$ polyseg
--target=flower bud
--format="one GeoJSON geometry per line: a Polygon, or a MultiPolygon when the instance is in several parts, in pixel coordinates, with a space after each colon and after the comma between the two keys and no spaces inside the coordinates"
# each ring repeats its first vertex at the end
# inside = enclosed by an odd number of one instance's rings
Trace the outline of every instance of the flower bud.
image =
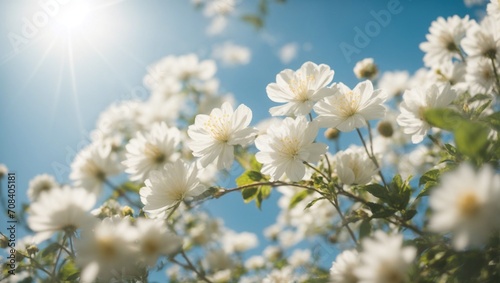
{"type": "Polygon", "coordinates": [[[27,246],[26,250],[30,256],[32,256],[38,252],[39,250],[37,246],[32,244],[32,245],[27,246]]]}
{"type": "Polygon", "coordinates": [[[375,78],[378,73],[378,71],[377,67],[374,62],[373,58],[366,58],[356,63],[354,70],[353,68],[354,73],[358,79],[371,79],[375,78]]]}
{"type": "Polygon", "coordinates": [[[335,128],[328,128],[325,132],[324,134],[326,138],[330,140],[334,140],[338,138],[340,134],[340,131],[335,128]]]}
{"type": "Polygon", "coordinates": [[[382,121],[378,124],[377,129],[381,136],[388,138],[393,136],[394,131],[393,127],[391,123],[387,121],[382,121]]]}
{"type": "Polygon", "coordinates": [[[134,213],[134,211],[131,207],[127,206],[123,206],[125,207],[122,207],[120,212],[121,216],[125,217],[126,216],[130,216],[132,217],[134,213]]]}

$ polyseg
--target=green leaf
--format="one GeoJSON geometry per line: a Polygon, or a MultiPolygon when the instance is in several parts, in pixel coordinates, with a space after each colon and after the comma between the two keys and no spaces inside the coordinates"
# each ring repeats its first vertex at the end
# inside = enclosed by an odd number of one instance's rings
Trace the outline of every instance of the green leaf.
{"type": "Polygon", "coordinates": [[[245,203],[247,203],[253,200],[257,195],[258,191],[258,187],[256,186],[257,187],[252,187],[243,189],[242,191],[242,195],[245,203]]]}
{"type": "Polygon", "coordinates": [[[260,191],[263,199],[267,199],[271,193],[272,187],[270,186],[260,186],[260,191]]]}
{"type": "Polygon", "coordinates": [[[484,124],[476,122],[462,122],[459,127],[456,128],[455,133],[455,142],[459,151],[464,154],[471,157],[477,157],[483,152],[484,152],[488,144],[488,135],[490,131],[484,124]]]}
{"type": "Polygon", "coordinates": [[[240,176],[236,179],[236,183],[238,187],[244,186],[252,184],[256,182],[262,181],[264,179],[263,175],[259,172],[257,171],[250,170],[246,171],[240,176]]]}
{"type": "Polygon", "coordinates": [[[73,278],[73,276],[75,280],[79,275],[80,273],[72,260],[69,260],[64,263],[60,270],[59,277],[65,280],[71,281],[75,281],[71,279],[73,278]]]}
{"type": "Polygon", "coordinates": [[[260,17],[256,15],[248,14],[244,14],[246,15],[241,16],[241,20],[250,24],[253,26],[257,29],[261,29],[264,25],[263,19],[260,17]]]}
{"type": "Polygon", "coordinates": [[[403,219],[406,221],[410,220],[417,214],[417,210],[413,209],[412,209],[405,211],[405,213],[403,215],[403,219]]]}
{"type": "Polygon", "coordinates": [[[308,203],[304,209],[304,210],[308,209],[314,205],[317,201],[322,200],[327,198],[323,196],[324,197],[320,197],[316,199],[315,199],[308,203]]]}
{"type": "Polygon", "coordinates": [[[361,239],[370,235],[372,227],[369,220],[363,220],[359,228],[359,235],[360,239],[361,239]]]}
{"type": "Polygon", "coordinates": [[[308,192],[307,190],[303,190],[298,192],[291,198],[289,205],[289,209],[293,208],[294,207],[300,202],[307,197],[309,193],[308,192]]]}
{"type": "Polygon", "coordinates": [[[490,127],[494,128],[495,130],[500,131],[500,112],[496,112],[484,118],[483,120],[488,123],[490,127]]]}
{"type": "Polygon", "coordinates": [[[364,189],[374,196],[382,200],[388,200],[389,198],[389,193],[385,187],[379,184],[371,184],[365,186],[364,189]]]}
{"type": "Polygon", "coordinates": [[[262,15],[266,15],[268,12],[268,7],[267,0],[260,0],[259,3],[259,11],[262,15]]]}
{"type": "Polygon", "coordinates": [[[433,109],[428,109],[424,111],[424,117],[427,122],[432,126],[447,130],[452,131],[463,121],[466,119],[459,113],[454,110],[447,108],[435,108],[433,109]]]}
{"type": "Polygon", "coordinates": [[[386,207],[380,204],[369,202],[367,204],[368,206],[372,212],[373,213],[372,218],[384,218],[390,216],[392,216],[397,210],[389,208],[386,207]]]}
{"type": "Polygon", "coordinates": [[[56,242],[49,245],[44,249],[42,253],[42,257],[44,257],[50,254],[50,253],[54,253],[60,248],[60,244],[56,242]]]}
{"type": "Polygon", "coordinates": [[[438,179],[441,173],[439,169],[434,169],[427,172],[423,175],[421,177],[419,181],[419,186],[425,185],[424,186],[424,187],[420,193],[418,194],[417,199],[429,195],[429,190],[433,187],[438,184],[438,179]]]}

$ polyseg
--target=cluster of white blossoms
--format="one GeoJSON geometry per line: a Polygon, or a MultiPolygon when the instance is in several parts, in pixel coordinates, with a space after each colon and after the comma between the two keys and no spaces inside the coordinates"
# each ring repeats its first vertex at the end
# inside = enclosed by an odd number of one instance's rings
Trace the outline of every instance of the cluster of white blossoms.
{"type": "MultiPolygon", "coordinates": [[[[146,282],[151,272],[164,270],[170,282],[309,282],[313,279],[319,282],[488,282],[500,276],[498,259],[500,227],[499,119],[500,10],[498,1],[490,1],[485,18],[478,22],[468,16],[441,18],[432,23],[422,48],[425,67],[411,75],[405,71],[380,72],[372,57],[361,61],[354,68],[354,75],[362,81],[351,87],[341,82],[334,82],[334,70],[329,65],[306,62],[297,70],[283,69],[266,88],[267,98],[278,104],[268,110],[272,117],[257,124],[249,106],[235,103],[231,95],[220,94],[215,61],[201,60],[194,54],[166,57],[149,67],[144,80],[145,88],[136,88],[129,99],[112,105],[101,114],[87,144],[81,144],[71,163],[68,184],[46,174],[37,175],[29,182],[26,221],[10,215],[28,226],[31,234],[17,242],[14,252],[6,235],[0,234],[0,245],[19,260],[17,275],[6,280],[20,280],[26,276],[44,281],[117,282],[146,282]],[[213,216],[204,203],[217,204],[218,199],[240,191],[244,203],[253,202],[262,210],[275,198],[279,210],[275,221],[260,233],[237,231],[225,226],[223,219],[213,216]],[[350,134],[340,142],[345,133],[354,132],[360,140],[354,143],[350,134]],[[277,192],[278,197],[265,200],[277,192]]],[[[203,0],[208,17],[226,17],[234,11],[235,1],[203,0]]],[[[0,182],[8,178],[8,169],[0,164],[0,182]]],[[[243,223],[254,221],[230,210],[243,223]]],[[[236,54],[231,60],[245,61],[245,55],[236,54]]],[[[3,265],[2,274],[9,274],[3,265]]]]}

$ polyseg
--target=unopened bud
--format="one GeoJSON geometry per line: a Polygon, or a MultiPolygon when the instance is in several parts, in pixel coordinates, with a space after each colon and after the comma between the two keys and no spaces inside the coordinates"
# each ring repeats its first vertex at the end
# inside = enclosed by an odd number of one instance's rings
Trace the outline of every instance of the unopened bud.
{"type": "Polygon", "coordinates": [[[325,132],[324,134],[326,138],[330,140],[334,140],[338,138],[340,134],[340,131],[335,128],[328,128],[325,132]]]}
{"type": "Polygon", "coordinates": [[[374,62],[373,58],[365,58],[357,63],[354,68],[354,73],[358,79],[370,79],[370,80],[376,77],[378,73],[378,69],[374,62]]]}
{"type": "Polygon", "coordinates": [[[2,249],[7,247],[8,245],[8,239],[5,235],[1,234],[0,235],[0,248],[2,248],[2,249]]]}
{"type": "Polygon", "coordinates": [[[134,211],[131,207],[127,206],[125,206],[121,208],[121,212],[120,212],[123,217],[128,216],[132,216],[134,215],[134,211]]]}
{"type": "Polygon", "coordinates": [[[382,121],[378,124],[377,128],[378,132],[384,137],[388,137],[386,138],[392,137],[394,131],[393,127],[391,123],[387,121],[382,121]]]}
{"type": "Polygon", "coordinates": [[[30,245],[28,246],[27,246],[26,250],[30,256],[32,256],[38,252],[39,250],[37,246],[35,245],[30,245]]]}

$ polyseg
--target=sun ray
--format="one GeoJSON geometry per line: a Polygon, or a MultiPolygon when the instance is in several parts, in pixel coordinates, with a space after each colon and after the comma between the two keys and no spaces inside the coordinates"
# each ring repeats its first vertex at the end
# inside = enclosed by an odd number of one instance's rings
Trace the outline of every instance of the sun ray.
{"type": "Polygon", "coordinates": [[[125,80],[119,75],[120,73],[117,69],[113,67],[113,66],[105,56],[98,50],[96,46],[95,46],[89,41],[87,37],[83,37],[83,38],[89,47],[98,55],[108,68],[112,71],[114,76],[119,79],[122,84],[126,87],[130,89],[133,87],[125,80]]]}
{"type": "Polygon", "coordinates": [[[53,48],[55,44],[56,40],[57,39],[53,39],[50,43],[46,50],[44,52],[42,56],[33,69],[33,70],[24,83],[21,87],[20,89],[20,93],[24,92],[24,90],[28,85],[30,82],[38,72],[38,71],[48,56],[50,52],[53,48]]]}
{"type": "Polygon", "coordinates": [[[71,35],[69,35],[68,38],[68,59],[70,72],[71,82],[72,91],[75,104],[75,108],[80,131],[83,131],[84,129],[82,118],[79,106],[78,94],[76,84],[76,80],[74,67],[73,56],[73,48],[72,44],[71,35]]]}
{"type": "Polygon", "coordinates": [[[115,1],[110,1],[107,3],[102,3],[104,4],[94,6],[92,10],[94,11],[106,9],[107,8],[121,3],[122,2],[126,1],[124,0],[113,0],[115,1]]]}
{"type": "Polygon", "coordinates": [[[55,115],[59,101],[62,86],[63,78],[63,74],[66,56],[66,53],[63,53],[62,56],[60,64],[57,82],[56,89],[54,93],[53,102],[52,106],[50,122],[50,123],[52,127],[56,117],[55,115]]]}

